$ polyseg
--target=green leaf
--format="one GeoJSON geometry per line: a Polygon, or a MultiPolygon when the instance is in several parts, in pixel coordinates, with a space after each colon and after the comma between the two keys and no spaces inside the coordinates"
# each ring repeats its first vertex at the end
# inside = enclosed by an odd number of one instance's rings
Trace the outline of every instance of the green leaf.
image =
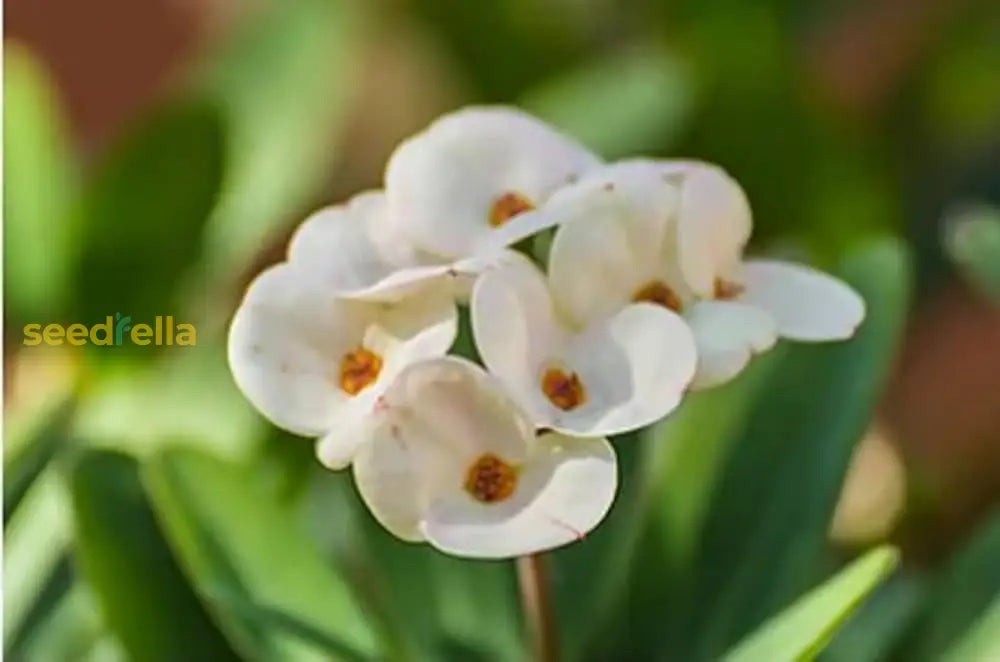
{"type": "Polygon", "coordinates": [[[962,272],[973,284],[985,294],[1000,302],[1000,209],[984,206],[979,206],[968,210],[949,220],[946,226],[945,243],[946,250],[962,272]]]}
{"type": "Polygon", "coordinates": [[[5,173],[3,188],[5,225],[4,234],[4,256],[8,313],[14,320],[36,322],[63,313],[69,298],[72,266],[80,237],[70,211],[77,187],[76,170],[65,119],[61,111],[54,84],[40,62],[22,45],[8,43],[4,59],[4,143],[5,173]]]}
{"type": "Polygon", "coordinates": [[[71,487],[75,518],[77,559],[100,604],[106,625],[114,632],[133,660],[173,662],[180,659],[233,660],[239,659],[213,624],[177,565],[157,525],[140,481],[136,461],[123,454],[106,451],[85,451],[78,459],[72,471],[71,487]]]}
{"type": "Polygon", "coordinates": [[[312,541],[299,529],[294,515],[256,486],[252,471],[194,450],[170,449],[153,456],[143,467],[143,476],[160,522],[179,560],[201,595],[212,600],[209,605],[218,623],[243,656],[249,659],[288,662],[330,660],[330,653],[283,627],[263,624],[257,617],[249,617],[246,610],[228,608],[217,599],[219,595],[244,601],[251,608],[278,611],[341,645],[341,650],[353,652],[338,659],[354,660],[374,657],[377,650],[373,630],[359,609],[347,584],[318,552],[312,541]]]}
{"type": "Polygon", "coordinates": [[[914,662],[937,662],[970,625],[983,614],[1000,593],[1000,510],[996,510],[979,531],[950,559],[928,598],[925,611],[914,627],[915,639],[907,651],[907,660],[914,662]]]}
{"type": "Polygon", "coordinates": [[[84,241],[75,279],[77,303],[76,321],[89,324],[105,321],[106,316],[132,316],[132,323],[152,323],[155,316],[177,313],[177,282],[197,262],[203,231],[221,185],[223,162],[223,133],[219,115],[211,106],[183,103],[160,110],[130,132],[105,158],[86,192],[79,211],[84,241]]]}
{"type": "Polygon", "coordinates": [[[28,433],[24,439],[12,444],[10,436],[5,439],[5,452],[3,474],[3,520],[6,524],[38,476],[46,469],[53,457],[66,445],[70,432],[69,428],[75,409],[75,400],[67,400],[51,408],[45,408],[45,420],[37,422],[37,429],[28,433]]]}
{"type": "Polygon", "coordinates": [[[891,654],[919,612],[927,597],[927,586],[919,577],[898,573],[876,589],[870,598],[857,610],[836,635],[821,657],[824,662],[881,662],[890,658],[891,654]]]}
{"type": "Polygon", "coordinates": [[[1000,658],[1000,593],[983,616],[979,618],[969,630],[952,646],[948,650],[943,657],[944,662],[960,662],[996,660],[1000,658]]]}
{"type": "Polygon", "coordinates": [[[686,657],[711,660],[790,601],[813,582],[823,556],[829,524],[854,447],[866,429],[896,350],[906,313],[910,278],[907,256],[902,246],[893,240],[879,240],[868,245],[847,259],[841,275],[858,290],[867,303],[867,319],[851,341],[818,345],[799,344],[787,346],[753,411],[721,474],[702,537],[693,574],[695,595],[691,621],[679,630],[695,634],[695,643],[686,657]]]}
{"type": "Polygon", "coordinates": [[[725,662],[789,662],[814,659],[844,621],[870,592],[891,572],[898,562],[898,553],[893,548],[883,547],[869,553],[795,602],[791,606],[769,621],[724,656],[725,662]]]}
{"type": "Polygon", "coordinates": [[[525,108],[552,123],[608,158],[620,157],[639,151],[647,154],[652,147],[665,144],[677,134],[692,105],[690,82],[678,59],[666,52],[656,49],[647,50],[604,57],[584,67],[564,74],[529,91],[521,100],[525,108]]]}
{"type": "Polygon", "coordinates": [[[201,81],[205,94],[218,102],[226,117],[229,130],[227,169],[223,194],[214,213],[207,238],[207,261],[220,278],[231,279],[281,227],[313,200],[336,159],[341,129],[354,90],[356,55],[361,30],[358,4],[350,1],[296,0],[290,2],[268,3],[251,12],[212,60],[201,81]]]}

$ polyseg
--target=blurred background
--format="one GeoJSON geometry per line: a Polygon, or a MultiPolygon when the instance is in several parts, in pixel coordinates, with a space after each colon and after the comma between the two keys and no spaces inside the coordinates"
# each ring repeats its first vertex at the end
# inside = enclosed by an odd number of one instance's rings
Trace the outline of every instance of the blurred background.
{"type": "MultiPolygon", "coordinates": [[[[935,659],[1000,592],[1000,4],[987,0],[634,0],[43,0],[6,0],[4,72],[4,395],[5,651],[13,660],[232,659],[230,648],[284,651],[258,659],[314,659],[295,646],[325,636],[266,608],[343,610],[340,576],[376,621],[412,659],[517,659],[521,636],[509,567],[443,561],[386,539],[359,510],[347,478],[318,471],[308,442],[278,432],[251,410],[232,384],[225,361],[225,328],[250,278],[282,257],[290,231],[311,211],[378,184],[393,145],[443,112],[470,103],[514,103],[560,126],[609,159],[632,155],[698,158],[722,163],[746,188],[755,212],[754,250],[795,256],[828,269],[866,270],[850,257],[874,243],[886,254],[869,306],[882,335],[838,354],[781,347],[745,377],[623,450],[624,471],[643,475],[585,551],[568,551],[553,569],[567,627],[566,659],[640,660],[709,658],[839,562],[882,540],[901,547],[904,568],[837,639],[829,659],[935,659]],[[736,494],[740,471],[725,468],[755,434],[758,489],[791,489],[792,457],[824,466],[828,494],[800,497],[817,508],[815,532],[791,516],[787,536],[818,539],[813,562],[742,623],[706,614],[723,643],[676,643],[699,622],[665,616],[663,633],[647,623],[651,612],[669,612],[673,593],[636,582],[635,568],[650,569],[650,520],[684,520],[700,556],[731,548],[733,563],[742,563],[739,540],[757,535],[743,512],[744,535],[703,512],[736,494]],[[24,347],[22,328],[29,323],[97,323],[119,311],[141,322],[166,314],[198,326],[197,347],[24,347]],[[798,429],[781,419],[800,404],[813,413],[812,428],[838,438],[807,461],[782,447],[798,429]],[[338,567],[336,586],[306,607],[301,595],[315,593],[305,566],[338,567]],[[724,402],[744,402],[740,435],[710,414],[724,402]],[[214,556],[199,542],[195,520],[228,532],[214,556]],[[266,546],[306,534],[316,557],[266,546]],[[817,367],[771,383],[765,373],[778,363],[817,367]],[[599,586],[577,619],[571,589],[599,586]],[[166,631],[201,633],[180,656],[166,631]],[[586,644],[586,623],[604,624],[602,646],[586,644]],[[234,604],[229,572],[256,602],[234,604]],[[475,597],[480,589],[501,596],[487,615],[475,597]],[[684,477],[698,484],[677,498],[684,477]],[[771,407],[770,425],[754,413],[771,407]]],[[[735,581],[705,565],[698,591],[735,581]]]]}

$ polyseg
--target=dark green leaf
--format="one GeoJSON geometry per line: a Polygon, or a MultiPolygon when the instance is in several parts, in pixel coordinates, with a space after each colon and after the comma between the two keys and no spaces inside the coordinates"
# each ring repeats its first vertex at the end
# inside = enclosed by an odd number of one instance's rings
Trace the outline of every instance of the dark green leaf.
{"type": "Polygon", "coordinates": [[[915,625],[913,632],[915,639],[908,651],[906,659],[915,662],[934,662],[941,659],[943,654],[984,612],[1000,594],[1000,510],[997,510],[985,524],[949,561],[940,578],[929,594],[925,611],[915,625]]]}
{"type": "Polygon", "coordinates": [[[222,661],[239,659],[213,624],[177,565],[157,525],[139,479],[137,462],[122,454],[106,451],[85,451],[76,463],[72,475],[72,492],[75,515],[77,557],[102,609],[105,623],[115,634],[134,660],[174,662],[181,659],[222,661]]]}
{"type": "Polygon", "coordinates": [[[131,316],[133,322],[153,323],[154,316],[177,314],[177,283],[197,260],[202,243],[204,227],[218,194],[223,172],[223,130],[218,113],[208,105],[180,104],[161,110],[132,130],[105,158],[85,194],[80,211],[83,236],[82,254],[75,275],[77,313],[74,321],[90,324],[104,322],[107,316],[131,316]]]}
{"type": "Polygon", "coordinates": [[[973,660],[995,660],[1000,659],[1000,594],[988,609],[944,655],[945,662],[967,662],[973,660]]]}
{"type": "Polygon", "coordinates": [[[867,302],[867,318],[854,339],[846,342],[810,346],[802,344],[787,347],[764,396],[756,403],[742,436],[735,444],[712,500],[693,575],[696,595],[692,623],[682,630],[697,634],[688,658],[713,659],[812,584],[826,543],[828,527],[854,447],[864,432],[895,353],[906,312],[910,278],[906,251],[895,241],[885,240],[870,244],[847,260],[841,275],[857,289],[867,302]]]}
{"type": "Polygon", "coordinates": [[[255,660],[288,662],[330,660],[330,651],[303,639],[300,632],[291,633],[285,626],[264,626],[258,617],[246,613],[258,607],[281,613],[331,641],[338,641],[342,651],[353,651],[340,659],[374,658],[377,649],[372,629],[345,582],[321,557],[313,543],[299,528],[294,515],[258,487],[251,471],[193,450],[171,449],[158,453],[144,467],[143,476],[159,519],[172,546],[199,593],[208,598],[224,595],[228,601],[242,600],[247,609],[230,609],[216,600],[209,605],[217,621],[245,657],[255,660]]]}

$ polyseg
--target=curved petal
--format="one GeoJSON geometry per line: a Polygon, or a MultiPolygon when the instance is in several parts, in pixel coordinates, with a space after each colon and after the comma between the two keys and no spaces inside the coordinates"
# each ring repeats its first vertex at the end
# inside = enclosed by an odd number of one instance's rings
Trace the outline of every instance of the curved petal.
{"type": "Polygon", "coordinates": [[[615,454],[610,444],[604,439],[571,438],[555,433],[546,433],[539,438],[535,452],[523,466],[516,490],[510,499],[494,504],[483,504],[462,493],[456,493],[434,501],[427,512],[422,530],[428,541],[441,551],[458,556],[478,558],[505,558],[533,553],[561,546],[582,538],[602,521],[610,508],[617,488],[617,467],[615,454]]]}
{"type": "Polygon", "coordinates": [[[768,350],[776,343],[777,329],[771,317],[761,309],[744,303],[723,301],[704,301],[694,304],[684,315],[693,333],[698,355],[697,370],[691,387],[698,389],[719,385],[735,377],[749,362],[754,355],[768,350]]]}
{"type": "Polygon", "coordinates": [[[533,427],[493,380],[478,366],[460,358],[446,357],[413,364],[403,371],[384,393],[380,405],[369,419],[368,432],[354,459],[354,472],[359,492],[376,519],[395,535],[407,540],[421,539],[420,524],[431,504],[443,495],[462,492],[468,469],[477,458],[491,452],[518,465],[531,455],[535,444],[533,427]]]}
{"type": "Polygon", "coordinates": [[[447,288],[450,265],[447,261],[422,253],[410,245],[405,236],[393,229],[387,215],[385,195],[380,191],[369,191],[357,195],[344,205],[325,208],[308,217],[293,234],[287,251],[288,261],[327,285],[333,293],[349,298],[379,301],[395,301],[428,288],[447,288]]]}
{"type": "Polygon", "coordinates": [[[547,426],[565,433],[584,436],[609,436],[644,427],[664,417],[678,405],[695,372],[696,352],[691,331],[681,317],[660,306],[642,303],[630,305],[606,322],[595,325],[573,341],[565,360],[567,367],[578,375],[587,396],[579,407],[564,411],[549,403],[547,426]]]}
{"type": "Polygon", "coordinates": [[[717,278],[730,276],[739,265],[744,247],[749,239],[752,225],[750,205],[740,185],[717,166],[687,165],[682,179],[678,231],[678,244],[681,270],[690,287],[700,296],[711,297],[717,278]]]}
{"type": "Polygon", "coordinates": [[[365,427],[366,419],[371,413],[372,401],[346,409],[343,416],[339,417],[334,428],[328,430],[317,440],[315,448],[316,457],[322,465],[331,470],[340,470],[349,466],[366,439],[365,427]]]}
{"type": "Polygon", "coordinates": [[[597,159],[578,144],[535,118],[514,109],[495,107],[481,107],[461,110],[439,119],[423,132],[403,142],[390,158],[385,175],[385,185],[390,215],[405,220],[405,230],[418,246],[433,253],[454,259],[469,255],[494,229],[490,216],[500,198],[510,197],[519,202],[509,211],[515,219],[517,210],[540,207],[554,190],[597,164],[597,159]]]}
{"type": "Polygon", "coordinates": [[[805,266],[768,260],[754,260],[745,263],[743,280],[745,289],[739,300],[763,309],[772,316],[782,337],[802,341],[842,340],[851,337],[865,316],[865,301],[848,285],[833,277],[805,266]]]}
{"type": "Polygon", "coordinates": [[[677,188],[664,178],[660,168],[651,162],[629,161],[610,165],[596,171],[578,183],[561,190],[553,196],[544,211],[558,219],[559,226],[552,244],[549,260],[549,280],[552,296],[558,309],[581,327],[612,314],[629,303],[643,286],[656,281],[670,281],[673,290],[680,290],[684,283],[678,275],[674,229],[678,200],[677,188]]]}
{"type": "Polygon", "coordinates": [[[409,362],[446,353],[456,335],[457,315],[453,301],[443,293],[390,304],[342,300],[291,263],[283,263],[265,271],[252,283],[233,320],[228,337],[228,360],[237,385],[252,404],[276,425],[305,436],[316,436],[348,426],[345,417],[354,416],[353,407],[369,408],[392,375],[409,362]],[[374,383],[352,396],[340,388],[340,367],[345,356],[361,346],[377,354],[383,364],[374,383]]]}
{"type": "Polygon", "coordinates": [[[471,322],[476,346],[484,364],[494,376],[504,384],[510,395],[537,420],[549,408],[538,388],[538,380],[544,363],[565,341],[567,334],[558,324],[554,316],[544,276],[536,266],[521,255],[506,266],[483,273],[474,287],[471,302],[471,322]]]}

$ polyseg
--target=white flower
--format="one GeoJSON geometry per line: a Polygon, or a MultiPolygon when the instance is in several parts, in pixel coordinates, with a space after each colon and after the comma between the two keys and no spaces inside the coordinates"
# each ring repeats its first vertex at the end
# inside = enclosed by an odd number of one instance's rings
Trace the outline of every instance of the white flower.
{"type": "MultiPolygon", "coordinates": [[[[694,373],[696,361],[695,348],[690,330],[679,316],[665,308],[645,303],[621,306],[610,315],[583,324],[563,314],[564,291],[547,287],[544,275],[532,264],[523,259],[482,275],[473,290],[471,315],[475,341],[484,363],[531,416],[537,426],[572,434],[601,437],[639,428],[660,419],[676,407],[694,373]]],[[[592,265],[578,264],[579,271],[589,271],[592,265]]]]}
{"type": "Polygon", "coordinates": [[[864,317],[864,301],[845,283],[807,267],[768,260],[743,260],[743,251],[751,232],[751,210],[741,187],[720,168],[703,163],[635,160],[616,163],[559,192],[548,205],[560,224],[550,253],[549,282],[560,309],[578,324],[587,324],[635,301],[651,301],[683,314],[693,331],[698,351],[698,369],[692,386],[701,388],[722,383],[738,374],[754,355],[772,347],[778,336],[807,342],[849,338],[864,317]]]}
{"type": "Polygon", "coordinates": [[[537,212],[555,190],[599,165],[599,160],[583,147],[532,116],[510,107],[472,107],[449,114],[432,123],[427,129],[403,142],[391,156],[384,176],[389,215],[400,222],[400,230],[422,251],[452,259],[474,256],[486,247],[508,246],[549,226],[550,216],[537,212]]]}
{"type": "Polygon", "coordinates": [[[228,342],[228,361],[237,384],[249,401],[273,423],[296,434],[319,438],[316,451],[321,461],[330,468],[346,467],[361,439],[359,426],[387,385],[407,366],[422,359],[444,355],[453,342],[457,328],[456,308],[448,293],[440,290],[394,303],[343,300],[332,294],[327,286],[293,264],[284,262],[265,271],[252,283],[231,324],[228,342]]]}
{"type": "Polygon", "coordinates": [[[400,224],[388,214],[385,194],[381,191],[369,191],[357,195],[345,204],[324,208],[307,218],[294,233],[288,248],[288,260],[306,270],[341,297],[368,300],[396,301],[428,289],[454,290],[459,295],[471,286],[471,281],[479,272],[492,265],[503,261],[504,252],[498,247],[467,258],[452,259],[434,255],[416,248],[400,228],[400,224]]]}
{"type": "Polygon", "coordinates": [[[563,545],[583,537],[603,519],[613,500],[617,484],[617,466],[613,449],[605,439],[567,437],[551,431],[536,437],[532,423],[481,368],[463,359],[448,357],[419,362],[406,368],[384,393],[368,427],[367,439],[358,452],[352,467],[359,493],[377,520],[393,534],[407,541],[426,541],[444,552],[465,557],[502,558],[529,554],[563,545]]]}

